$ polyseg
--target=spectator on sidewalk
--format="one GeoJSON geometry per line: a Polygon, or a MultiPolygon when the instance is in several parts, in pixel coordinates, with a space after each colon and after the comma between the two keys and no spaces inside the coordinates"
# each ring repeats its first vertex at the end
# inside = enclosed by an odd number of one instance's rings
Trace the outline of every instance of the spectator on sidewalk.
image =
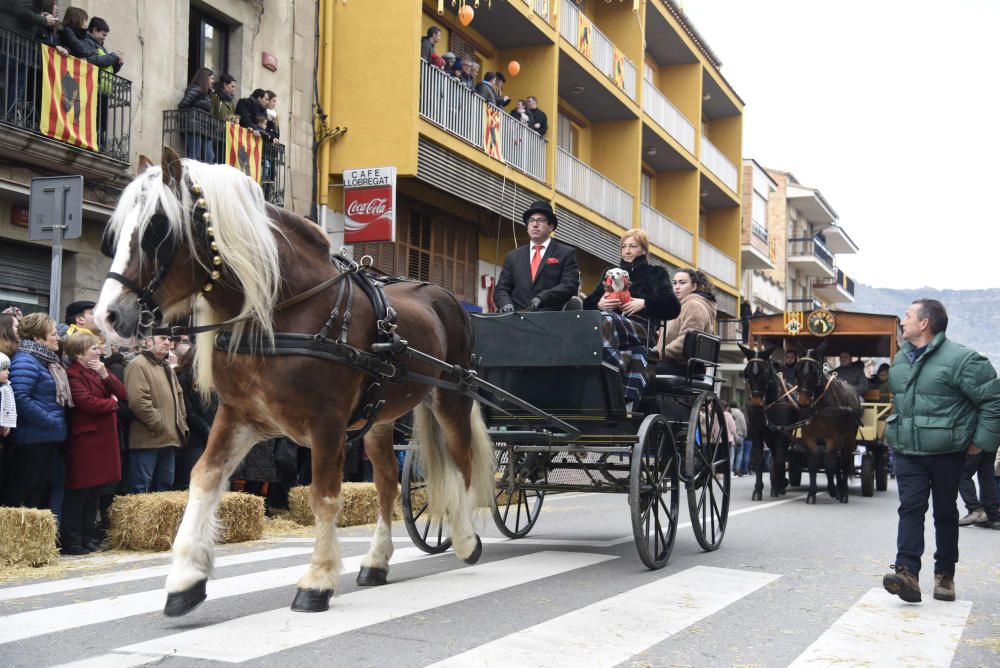
{"type": "Polygon", "coordinates": [[[206,403],[194,383],[193,366],[195,350],[193,345],[180,355],[176,372],[184,400],[186,419],[189,432],[187,443],[177,451],[177,458],[174,485],[174,490],[186,490],[190,484],[190,473],[207,446],[208,437],[218,406],[218,400],[214,392],[206,403]]]}
{"type": "Polygon", "coordinates": [[[126,391],[122,382],[111,373],[101,361],[100,341],[96,335],[81,332],[70,335],[64,348],[71,362],[67,373],[75,407],[70,416],[70,435],[67,453],[63,518],[60,533],[62,554],[85,554],[99,549],[100,542],[94,532],[100,492],[104,485],[119,481],[121,474],[116,414],[119,400],[126,399],[126,391]]]}
{"type": "Polygon", "coordinates": [[[975,453],[966,453],[965,460],[959,487],[959,492],[968,513],[959,520],[959,526],[976,526],[1000,530],[1000,504],[994,478],[995,452],[983,449],[975,453]],[[979,491],[977,495],[974,477],[978,479],[979,491]]]}
{"type": "Polygon", "coordinates": [[[527,98],[529,112],[531,117],[530,127],[536,131],[540,136],[545,136],[548,128],[547,117],[545,113],[538,107],[537,99],[534,95],[527,98]]]}
{"type": "Polygon", "coordinates": [[[728,403],[728,410],[732,414],[736,428],[734,439],[732,462],[733,466],[733,474],[738,477],[747,474],[747,470],[743,468],[743,449],[747,440],[748,432],[748,427],[745,415],[737,406],[728,403]]]}
{"type": "Polygon", "coordinates": [[[0,315],[0,352],[12,358],[17,351],[19,346],[18,325],[18,318],[8,313],[4,313],[0,315]]]}
{"type": "Polygon", "coordinates": [[[212,107],[212,91],[215,84],[214,71],[203,67],[198,69],[189,83],[177,108],[193,110],[182,116],[182,136],[185,141],[187,156],[195,160],[207,163],[215,163],[214,139],[209,121],[212,107]]]}
{"type": "Polygon", "coordinates": [[[86,300],[73,302],[66,307],[65,314],[65,322],[68,327],[66,333],[66,337],[76,333],[84,333],[93,335],[97,335],[98,329],[93,319],[93,310],[95,306],[95,302],[86,300]]]}
{"type": "Polygon", "coordinates": [[[427,31],[424,37],[421,38],[421,58],[430,63],[432,53],[434,52],[436,44],[441,40],[441,29],[436,26],[431,26],[427,31]]]}
{"type": "Polygon", "coordinates": [[[7,441],[12,429],[16,428],[17,423],[16,400],[9,381],[9,369],[11,361],[7,354],[0,352],[0,499],[2,501],[6,480],[7,441]]]}
{"type": "Polygon", "coordinates": [[[171,490],[174,482],[176,450],[186,442],[188,431],[183,396],[174,371],[166,362],[171,345],[169,336],[157,335],[144,340],[144,351],[129,363],[125,372],[125,386],[130,399],[129,406],[134,418],[130,428],[130,476],[132,493],[171,490]]]}

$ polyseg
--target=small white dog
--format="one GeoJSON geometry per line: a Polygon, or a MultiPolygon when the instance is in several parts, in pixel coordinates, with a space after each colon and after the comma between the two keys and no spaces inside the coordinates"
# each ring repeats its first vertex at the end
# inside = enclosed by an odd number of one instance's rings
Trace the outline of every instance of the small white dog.
{"type": "Polygon", "coordinates": [[[629,274],[626,270],[619,268],[610,268],[605,275],[604,286],[605,296],[610,299],[618,299],[622,305],[630,302],[632,298],[629,290],[630,284],[630,279],[629,274]]]}

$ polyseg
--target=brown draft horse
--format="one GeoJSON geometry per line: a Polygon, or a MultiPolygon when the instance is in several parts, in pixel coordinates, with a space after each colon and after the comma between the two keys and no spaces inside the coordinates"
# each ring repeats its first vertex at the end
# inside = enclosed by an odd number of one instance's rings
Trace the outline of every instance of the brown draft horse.
{"type": "Polygon", "coordinates": [[[764,446],[771,452],[770,497],[777,497],[786,494],[788,482],[785,472],[788,436],[782,425],[791,423],[798,413],[779,382],[777,365],[771,358],[776,348],[752,349],[742,344],[738,344],[747,362],[742,375],[749,395],[745,409],[749,437],[752,443],[751,466],[756,478],[752,496],[753,501],[763,500],[764,446]]]}
{"type": "Polygon", "coordinates": [[[815,349],[808,350],[805,356],[799,359],[795,366],[797,405],[811,418],[802,428],[802,437],[808,451],[808,461],[810,484],[806,502],[810,504],[816,504],[816,475],[818,467],[818,440],[822,439],[825,444],[825,467],[827,472],[829,493],[841,503],[848,503],[848,480],[853,471],[853,459],[857,444],[857,435],[862,409],[857,394],[849,384],[825,373],[822,364],[822,355],[826,345],[825,341],[815,349]]]}
{"type": "MultiPolygon", "coordinates": [[[[317,334],[339,299],[333,286],[286,307],[281,305],[340,273],[331,260],[328,236],[314,223],[266,204],[260,186],[234,168],[181,159],[166,147],[160,168],[140,157],[140,174],[123,192],[104,239],[114,260],[95,309],[95,320],[112,342],[129,345],[159,310],[167,323],[193,314],[195,326],[228,322],[233,340],[266,349],[275,332],[317,334]]],[[[336,362],[301,356],[271,356],[214,350],[212,331],[197,334],[195,371],[200,392],[217,391],[221,403],[205,451],[192,472],[189,501],[172,548],[173,563],[166,581],[168,617],[187,613],[205,599],[205,583],[212,570],[217,508],[232,472],[255,442],[283,434],[312,449],[311,505],[316,519],[316,541],[311,563],[299,582],[293,610],[326,611],[342,565],[336,534],[347,429],[361,426],[349,423],[368,386],[366,373],[336,362]]],[[[448,521],[456,555],[470,564],[478,560],[483,547],[471,521],[476,507],[488,506],[493,487],[493,448],[475,401],[457,392],[420,383],[386,383],[384,408],[363,443],[373,465],[379,505],[378,523],[357,579],[360,585],[385,584],[393,548],[390,529],[399,473],[390,438],[395,419],[414,409],[431,515],[448,521]]],[[[467,315],[451,294],[434,285],[405,281],[385,288],[398,317],[398,332],[412,347],[452,364],[468,367],[473,356],[473,339],[467,315]]],[[[375,339],[376,310],[358,289],[347,343],[367,351],[375,339]]],[[[440,379],[441,371],[415,361],[406,361],[412,371],[440,379]]]]}

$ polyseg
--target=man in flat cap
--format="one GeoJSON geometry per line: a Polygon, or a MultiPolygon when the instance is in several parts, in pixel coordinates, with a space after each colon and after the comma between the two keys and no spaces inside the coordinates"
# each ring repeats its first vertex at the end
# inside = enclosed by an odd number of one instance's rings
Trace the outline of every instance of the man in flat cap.
{"type": "Polygon", "coordinates": [[[523,220],[527,228],[530,243],[507,253],[494,293],[494,300],[500,313],[508,313],[518,310],[562,310],[569,300],[577,295],[580,282],[580,275],[574,249],[551,238],[558,222],[551,205],[545,201],[535,201],[523,214],[523,220]]]}
{"type": "Polygon", "coordinates": [[[66,307],[65,318],[65,322],[68,327],[66,334],[67,336],[77,332],[81,332],[96,335],[100,335],[93,318],[93,310],[95,306],[95,302],[91,301],[77,301],[70,304],[66,307]]]}

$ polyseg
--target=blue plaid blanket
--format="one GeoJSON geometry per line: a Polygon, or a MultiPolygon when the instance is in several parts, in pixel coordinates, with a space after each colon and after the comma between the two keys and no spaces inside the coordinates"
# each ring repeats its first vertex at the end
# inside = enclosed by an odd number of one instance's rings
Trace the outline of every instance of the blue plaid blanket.
{"type": "Polygon", "coordinates": [[[602,352],[603,360],[621,369],[625,396],[626,401],[637,401],[641,396],[646,386],[646,379],[643,371],[648,365],[646,344],[647,326],[645,319],[633,319],[616,312],[601,311],[604,318],[602,352]]]}

